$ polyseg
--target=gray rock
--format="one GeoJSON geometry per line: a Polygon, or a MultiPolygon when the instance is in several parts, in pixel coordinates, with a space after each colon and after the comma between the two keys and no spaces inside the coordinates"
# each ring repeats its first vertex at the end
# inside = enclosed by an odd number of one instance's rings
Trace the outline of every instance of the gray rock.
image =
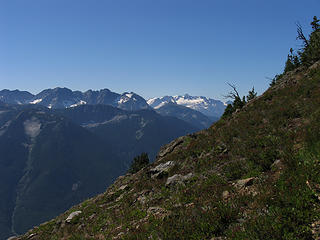
{"type": "Polygon", "coordinates": [[[230,195],[229,191],[225,190],[224,192],[223,190],[222,197],[224,200],[228,199],[228,198],[230,195]]]}
{"type": "Polygon", "coordinates": [[[149,174],[150,172],[152,178],[159,178],[163,177],[163,176],[168,174],[169,169],[173,167],[175,165],[173,161],[168,161],[168,162],[160,164],[154,168],[149,171],[149,174]]]}
{"type": "Polygon", "coordinates": [[[83,212],[81,211],[76,211],[74,212],[73,212],[69,215],[65,221],[67,223],[71,223],[72,219],[77,216],[81,214],[83,212]]]}
{"type": "Polygon", "coordinates": [[[19,240],[19,238],[15,236],[12,236],[7,239],[8,240],[19,240]]]}
{"type": "Polygon", "coordinates": [[[281,169],[281,164],[282,166],[281,160],[277,159],[279,160],[274,161],[274,162],[271,166],[272,169],[281,169]]]}
{"type": "Polygon", "coordinates": [[[252,177],[250,178],[238,180],[235,184],[235,187],[240,189],[248,186],[252,185],[254,180],[254,177],[252,177]]]}
{"type": "Polygon", "coordinates": [[[29,239],[31,239],[37,235],[34,233],[33,233],[29,235],[28,238],[29,239]]]}
{"type": "Polygon", "coordinates": [[[190,179],[193,175],[194,174],[190,173],[189,174],[182,176],[184,175],[176,174],[172,176],[167,179],[166,186],[170,186],[177,185],[177,184],[184,185],[184,182],[190,179]]]}
{"type": "Polygon", "coordinates": [[[175,140],[161,148],[158,154],[157,158],[161,158],[163,157],[169,153],[170,153],[179,145],[184,142],[184,137],[179,137],[179,138],[175,140]]]}
{"type": "Polygon", "coordinates": [[[123,186],[119,187],[119,190],[125,190],[129,188],[128,185],[121,185],[123,186]]]}

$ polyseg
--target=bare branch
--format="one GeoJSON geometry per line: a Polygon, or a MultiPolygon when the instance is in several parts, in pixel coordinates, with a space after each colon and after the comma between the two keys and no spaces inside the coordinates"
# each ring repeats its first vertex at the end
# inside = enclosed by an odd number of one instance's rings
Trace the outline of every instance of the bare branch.
{"type": "Polygon", "coordinates": [[[224,94],[224,98],[228,99],[232,99],[235,100],[237,98],[241,99],[235,85],[228,83],[227,83],[232,89],[233,90],[227,93],[229,94],[225,95],[224,94]]]}
{"type": "Polygon", "coordinates": [[[305,36],[304,34],[301,26],[300,23],[296,23],[298,36],[297,35],[297,39],[302,40],[304,44],[304,47],[308,47],[309,46],[309,42],[305,36]]]}

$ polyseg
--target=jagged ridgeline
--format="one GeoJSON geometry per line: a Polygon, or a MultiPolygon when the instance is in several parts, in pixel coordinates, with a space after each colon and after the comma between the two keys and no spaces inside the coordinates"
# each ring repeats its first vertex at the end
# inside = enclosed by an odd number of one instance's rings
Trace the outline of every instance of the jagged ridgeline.
{"type": "Polygon", "coordinates": [[[207,130],[179,138],[162,148],[155,162],[143,168],[136,173],[120,177],[104,193],[75,206],[56,218],[31,230],[19,239],[177,239],[319,239],[320,235],[320,68],[319,53],[318,58],[307,64],[301,63],[299,67],[285,73],[263,94],[249,101],[240,109],[221,119],[207,130]]]}

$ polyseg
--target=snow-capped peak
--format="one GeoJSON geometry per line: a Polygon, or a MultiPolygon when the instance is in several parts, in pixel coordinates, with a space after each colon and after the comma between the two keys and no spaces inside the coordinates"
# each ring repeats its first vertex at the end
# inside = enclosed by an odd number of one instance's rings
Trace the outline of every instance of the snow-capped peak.
{"type": "Polygon", "coordinates": [[[126,93],[125,96],[128,96],[126,97],[131,98],[133,95],[133,93],[126,93]]]}
{"type": "Polygon", "coordinates": [[[123,93],[120,97],[118,101],[118,104],[123,104],[131,100],[136,101],[137,101],[137,100],[134,95],[136,95],[132,92],[130,93],[123,93]]]}
{"type": "Polygon", "coordinates": [[[166,104],[170,103],[170,102],[190,108],[199,111],[208,116],[211,116],[220,117],[223,113],[226,106],[225,105],[222,101],[212,99],[201,96],[192,96],[188,94],[186,94],[182,96],[175,95],[177,96],[166,96],[158,98],[152,98],[147,101],[148,104],[155,109],[158,109],[166,104]]]}

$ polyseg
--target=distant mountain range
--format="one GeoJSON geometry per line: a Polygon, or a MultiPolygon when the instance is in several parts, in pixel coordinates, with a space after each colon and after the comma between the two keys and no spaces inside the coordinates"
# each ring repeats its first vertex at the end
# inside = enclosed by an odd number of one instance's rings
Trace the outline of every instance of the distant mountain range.
{"type": "Polygon", "coordinates": [[[68,108],[86,104],[94,105],[99,104],[104,104],[109,105],[123,109],[132,111],[136,110],[145,109],[149,108],[147,102],[140,96],[134,93],[126,93],[120,94],[113,92],[108,89],[104,89],[97,91],[89,90],[85,92],[73,91],[67,88],[55,88],[53,89],[46,89],[35,95],[25,91],[13,90],[15,91],[5,90],[0,91],[0,101],[11,104],[35,104],[44,106],[51,109],[68,108]]]}
{"type": "Polygon", "coordinates": [[[146,109],[153,109],[161,115],[175,117],[188,123],[200,130],[209,127],[213,122],[218,120],[223,113],[226,106],[226,104],[221,101],[199,96],[191,96],[187,94],[183,96],[167,96],[159,98],[152,98],[147,101],[142,97],[132,92],[126,92],[121,94],[113,92],[108,89],[104,89],[96,91],[90,90],[85,92],[77,91],[73,91],[67,88],[46,89],[35,95],[25,91],[13,90],[15,91],[5,90],[0,91],[0,102],[11,104],[26,105],[24,104],[39,105],[44,106],[50,109],[60,109],[71,108],[82,105],[109,105],[124,110],[134,111],[146,109]]]}

